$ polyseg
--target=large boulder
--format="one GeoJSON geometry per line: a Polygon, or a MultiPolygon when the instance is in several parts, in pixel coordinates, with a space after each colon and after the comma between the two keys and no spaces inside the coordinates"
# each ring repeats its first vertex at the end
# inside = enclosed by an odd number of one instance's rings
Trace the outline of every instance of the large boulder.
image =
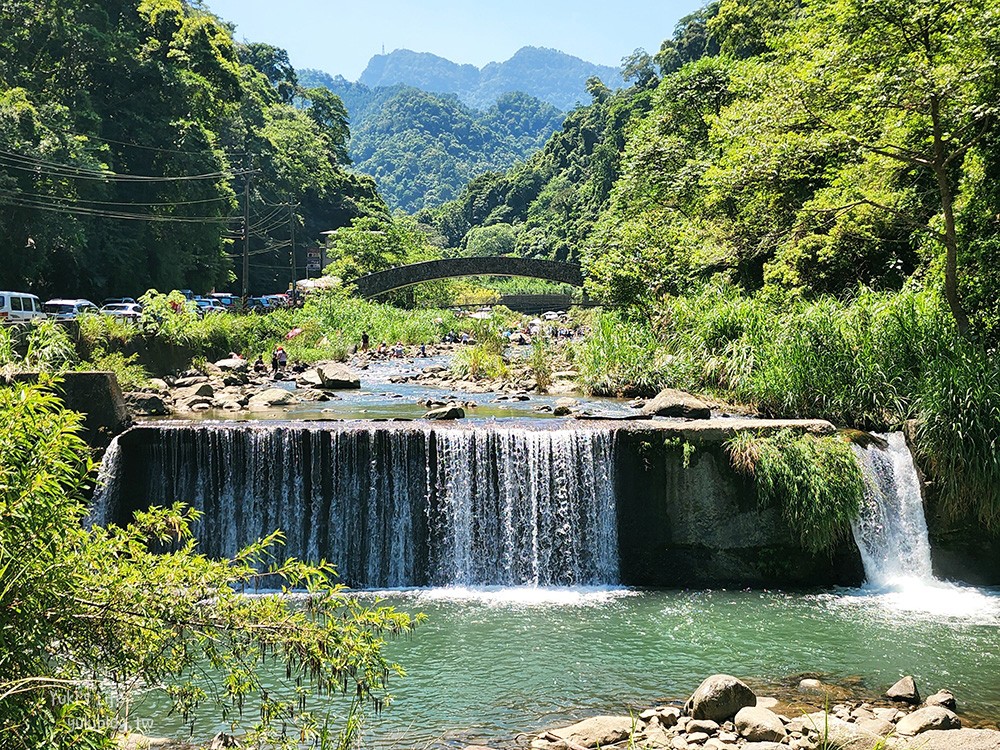
{"type": "Polygon", "coordinates": [[[246,407],[251,411],[265,411],[277,407],[289,405],[297,402],[296,398],[290,391],[279,388],[271,388],[251,396],[246,407]]]}
{"type": "Polygon", "coordinates": [[[762,741],[780,742],[786,735],[786,730],[781,720],[775,713],[768,709],[754,706],[747,706],[740,709],[736,714],[734,721],[738,733],[749,741],[755,742],[762,741]]]}
{"type": "Polygon", "coordinates": [[[454,404],[453,404],[430,410],[424,414],[424,419],[441,420],[453,420],[465,418],[465,412],[463,408],[454,404]]]}
{"type": "Polygon", "coordinates": [[[360,389],[360,378],[348,367],[340,363],[332,362],[322,362],[316,364],[298,376],[297,380],[300,385],[305,385],[324,389],[337,390],[360,389]]]}
{"type": "Polygon", "coordinates": [[[931,730],[961,729],[961,721],[957,715],[945,708],[938,706],[929,706],[917,710],[899,720],[896,725],[896,732],[903,736],[913,736],[931,730]]]}
{"type": "Polygon", "coordinates": [[[719,722],[725,721],[735,716],[741,708],[756,705],[756,696],[746,684],[733,676],[722,674],[717,674],[705,679],[687,702],[686,708],[694,719],[709,719],[719,722]]]}
{"type": "Polygon", "coordinates": [[[179,402],[187,401],[199,398],[206,398],[211,399],[215,395],[215,390],[211,384],[206,381],[192,385],[177,388],[173,394],[174,399],[179,402]]]}
{"type": "Polygon", "coordinates": [[[652,399],[646,403],[642,410],[643,414],[654,416],[673,417],[679,417],[691,419],[710,419],[711,411],[708,405],[696,397],[683,391],[668,388],[663,390],[652,399]]]}
{"type": "Polygon", "coordinates": [[[891,700],[915,705],[920,703],[921,699],[919,693],[912,676],[905,676],[886,691],[886,697],[891,700]]]}
{"type": "Polygon", "coordinates": [[[124,394],[125,403],[134,414],[145,416],[163,416],[168,414],[169,410],[163,399],[159,394],[145,391],[137,391],[124,394]]]}
{"type": "Polygon", "coordinates": [[[595,716],[567,727],[552,730],[542,735],[542,739],[548,742],[558,744],[558,740],[563,740],[568,744],[586,748],[607,747],[626,740],[632,731],[633,723],[632,718],[628,716],[595,716]]]}
{"type": "Polygon", "coordinates": [[[239,358],[225,358],[214,363],[215,367],[224,372],[230,371],[233,372],[247,372],[248,364],[247,360],[239,358]]]}

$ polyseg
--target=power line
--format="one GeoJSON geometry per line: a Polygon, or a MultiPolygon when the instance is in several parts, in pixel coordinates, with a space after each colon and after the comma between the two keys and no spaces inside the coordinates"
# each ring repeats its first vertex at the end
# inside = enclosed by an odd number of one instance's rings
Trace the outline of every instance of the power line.
{"type": "MultiPolygon", "coordinates": [[[[30,199],[66,201],[72,203],[83,203],[103,206],[124,207],[170,207],[186,205],[198,205],[230,200],[230,196],[221,196],[214,198],[197,200],[162,202],[143,202],[105,201],[93,200],[76,196],[63,196],[38,194],[19,191],[9,191],[11,195],[30,199]]],[[[7,191],[0,190],[0,196],[7,191]]]]}
{"type": "Polygon", "coordinates": [[[48,172],[53,176],[74,179],[83,179],[110,182],[173,182],[229,178],[247,174],[251,170],[244,170],[175,176],[155,176],[120,174],[110,171],[104,171],[63,164],[0,149],[0,166],[16,169],[37,174],[43,170],[48,172]]]}
{"type": "Polygon", "coordinates": [[[75,215],[115,219],[160,222],[173,222],[206,224],[210,223],[225,224],[233,221],[233,217],[212,216],[208,217],[190,216],[174,216],[159,214],[140,214],[125,212],[104,211],[80,206],[62,205],[37,201],[14,199],[13,200],[0,198],[0,204],[36,210],[75,215]]]}

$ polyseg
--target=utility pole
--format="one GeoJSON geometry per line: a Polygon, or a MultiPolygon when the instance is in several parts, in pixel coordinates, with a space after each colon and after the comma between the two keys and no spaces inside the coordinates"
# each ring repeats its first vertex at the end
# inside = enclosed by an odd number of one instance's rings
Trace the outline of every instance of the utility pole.
{"type": "Polygon", "coordinates": [[[289,212],[290,236],[290,254],[291,276],[291,289],[294,297],[297,290],[296,281],[297,283],[296,274],[297,275],[295,255],[295,210],[299,204],[292,204],[288,204],[289,212]]]}
{"type": "Polygon", "coordinates": [[[250,185],[252,177],[252,171],[248,171],[246,175],[244,194],[244,212],[243,225],[244,237],[243,260],[242,285],[242,294],[243,310],[247,309],[249,294],[249,246],[250,242],[249,219],[249,211],[250,185]]]}

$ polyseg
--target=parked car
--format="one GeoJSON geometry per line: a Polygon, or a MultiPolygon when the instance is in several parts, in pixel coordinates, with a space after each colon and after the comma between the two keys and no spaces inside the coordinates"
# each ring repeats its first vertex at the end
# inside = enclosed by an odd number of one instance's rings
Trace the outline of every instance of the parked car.
{"type": "Polygon", "coordinates": [[[262,314],[271,312],[274,308],[266,298],[260,297],[252,297],[247,300],[246,312],[262,314]]]}
{"type": "Polygon", "coordinates": [[[209,314],[226,313],[225,307],[217,300],[213,298],[196,298],[194,301],[197,308],[198,315],[202,317],[209,314]]]}
{"type": "Polygon", "coordinates": [[[262,299],[266,300],[269,305],[273,308],[285,307],[289,307],[291,303],[289,296],[283,293],[279,294],[263,295],[262,299]]]}
{"type": "Polygon", "coordinates": [[[29,321],[35,318],[45,318],[46,316],[38,297],[32,294],[20,292],[0,291],[0,321],[4,322],[13,321],[29,321]]]}
{"type": "Polygon", "coordinates": [[[227,293],[213,293],[207,296],[216,300],[228,311],[232,311],[238,308],[240,303],[239,297],[235,295],[227,293]]]}
{"type": "Polygon", "coordinates": [[[109,303],[100,308],[101,314],[108,315],[128,320],[137,321],[141,318],[142,312],[142,307],[135,303],[109,303]]]}
{"type": "Polygon", "coordinates": [[[108,298],[103,300],[101,304],[102,308],[109,305],[116,304],[130,304],[137,305],[138,303],[136,299],[129,297],[121,297],[117,298],[108,298]]]}
{"type": "Polygon", "coordinates": [[[99,309],[94,303],[84,299],[52,299],[43,304],[43,311],[57,320],[72,320],[84,314],[98,313],[99,309]]]}

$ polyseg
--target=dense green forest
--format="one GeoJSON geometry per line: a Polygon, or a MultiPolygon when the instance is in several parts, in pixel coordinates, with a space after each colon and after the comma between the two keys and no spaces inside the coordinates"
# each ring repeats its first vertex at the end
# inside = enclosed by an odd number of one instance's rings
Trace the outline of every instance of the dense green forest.
{"type": "Polygon", "coordinates": [[[595,291],[617,304],[647,304],[664,294],[680,294],[719,273],[749,290],[767,287],[811,293],[851,294],[860,283],[876,288],[900,288],[906,281],[939,282],[962,328],[970,315],[983,331],[996,327],[991,296],[997,287],[992,253],[997,240],[995,118],[997,21],[991,2],[870,5],[864,2],[721,1],[683,20],[656,56],[636,54],[624,70],[633,87],[616,93],[591,80],[592,105],[573,111],[559,134],[525,164],[474,180],[458,200],[419,217],[442,231],[456,248],[484,230],[515,237],[515,253],[586,261],[595,291]]]}
{"type": "Polygon", "coordinates": [[[498,101],[505,93],[522,92],[548,103],[565,112],[587,100],[584,81],[595,76],[602,78],[613,88],[621,87],[623,81],[617,68],[595,64],[553,49],[523,46],[507,61],[489,63],[481,69],[469,64],[461,65],[432,54],[400,49],[372,57],[357,83],[371,88],[388,87],[401,84],[436,93],[454,94],[466,105],[479,109],[487,109],[498,101]]]}
{"type": "Polygon", "coordinates": [[[555,107],[526,94],[517,92],[505,93],[484,110],[476,110],[462,103],[453,95],[437,94],[404,85],[372,88],[311,70],[299,72],[299,81],[311,88],[325,87],[342,99],[352,127],[347,151],[356,172],[374,176],[380,193],[391,206],[411,213],[426,207],[434,207],[454,198],[471,179],[487,171],[506,169],[538,150],[561,125],[564,116],[555,107]]]}
{"type": "Polygon", "coordinates": [[[150,288],[238,288],[244,233],[244,196],[248,194],[252,293],[282,290],[291,278],[289,247],[293,223],[300,238],[314,238],[359,216],[386,213],[372,181],[345,169],[348,132],[344,106],[326,90],[308,91],[298,86],[285,52],[266,45],[237,45],[228,26],[209,14],[180,0],[107,0],[97,3],[70,0],[12,1],[0,12],[0,288],[26,289],[44,295],[136,295],[150,288]]]}

